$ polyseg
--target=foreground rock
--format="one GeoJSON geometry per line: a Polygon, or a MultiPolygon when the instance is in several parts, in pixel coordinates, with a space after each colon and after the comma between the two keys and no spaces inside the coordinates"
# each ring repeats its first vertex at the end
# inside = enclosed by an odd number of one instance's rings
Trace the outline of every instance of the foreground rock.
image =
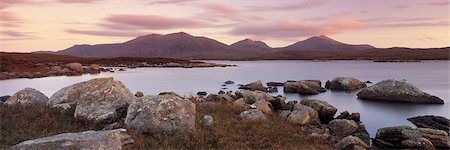
{"type": "Polygon", "coordinates": [[[4,103],[6,105],[30,105],[43,104],[45,105],[49,99],[44,94],[37,90],[32,88],[26,88],[19,91],[7,99],[4,103]]]}
{"type": "Polygon", "coordinates": [[[259,121],[266,120],[267,118],[265,114],[261,111],[257,109],[252,109],[244,111],[239,114],[239,119],[243,121],[250,121],[248,122],[259,121]]]}
{"type": "Polygon", "coordinates": [[[420,128],[429,128],[441,130],[445,131],[448,133],[449,133],[450,127],[450,120],[444,117],[438,116],[433,116],[429,115],[431,116],[420,116],[406,119],[411,122],[415,125],[420,128]]]}
{"type": "Polygon", "coordinates": [[[214,121],[213,117],[209,115],[206,115],[202,117],[199,123],[203,126],[201,127],[208,128],[209,128],[213,126],[214,125],[214,121]]]}
{"type": "Polygon", "coordinates": [[[113,78],[99,78],[97,79],[93,79],[88,81],[75,84],[64,88],[54,94],[48,104],[53,107],[68,108],[75,107],[74,117],[79,119],[91,121],[97,124],[107,124],[112,123],[117,121],[125,116],[128,105],[134,100],[135,100],[135,96],[119,81],[113,80],[113,78]]]}
{"type": "Polygon", "coordinates": [[[357,123],[352,120],[340,119],[335,119],[329,123],[329,127],[332,133],[335,137],[336,139],[334,140],[338,141],[343,138],[352,134],[358,131],[359,129],[357,123]]]}
{"type": "Polygon", "coordinates": [[[439,148],[443,148],[447,149],[450,148],[449,137],[445,131],[425,128],[420,128],[416,129],[408,126],[397,126],[395,127],[389,127],[378,129],[375,139],[373,141],[373,145],[378,148],[390,149],[394,148],[411,149],[430,149],[434,149],[434,147],[439,148]],[[432,143],[430,144],[426,143],[432,143]]]}
{"type": "Polygon", "coordinates": [[[194,103],[187,99],[171,94],[162,95],[154,96],[146,96],[139,98],[135,101],[128,107],[128,111],[125,120],[125,124],[140,133],[146,133],[150,134],[157,133],[171,134],[174,132],[192,132],[195,128],[195,121],[196,107],[194,103]]]}
{"type": "Polygon", "coordinates": [[[305,99],[304,99],[299,102],[304,105],[309,106],[318,112],[319,117],[321,121],[322,122],[327,123],[332,120],[338,109],[324,101],[319,100],[305,99]]]}
{"type": "Polygon", "coordinates": [[[325,88],[333,90],[350,91],[360,89],[366,87],[366,84],[358,79],[351,77],[336,77],[331,81],[327,81],[325,85],[325,88]]]}
{"type": "Polygon", "coordinates": [[[253,91],[257,90],[265,92],[269,91],[268,90],[268,88],[264,86],[261,80],[258,80],[258,81],[239,87],[239,89],[244,89],[253,91]]]}
{"type": "Polygon", "coordinates": [[[433,96],[420,90],[409,82],[390,79],[389,80],[385,80],[375,84],[375,85],[366,88],[361,91],[357,95],[359,99],[376,100],[383,101],[396,102],[419,103],[441,104],[445,104],[443,100],[435,96],[433,96]]]}
{"type": "Polygon", "coordinates": [[[337,149],[346,150],[358,150],[367,149],[370,147],[360,139],[358,137],[352,136],[347,136],[338,142],[335,146],[337,149]]]}
{"type": "Polygon", "coordinates": [[[358,123],[360,122],[360,113],[351,113],[351,114],[347,111],[342,112],[338,117],[337,115],[336,119],[343,119],[352,120],[358,123]]]}
{"type": "Polygon", "coordinates": [[[321,83],[320,80],[303,80],[299,81],[287,81],[284,85],[284,92],[287,93],[297,93],[307,95],[311,95],[318,94],[321,92],[325,92],[326,90],[325,88],[321,87],[321,83]]]}
{"type": "Polygon", "coordinates": [[[16,150],[49,149],[93,149],[97,150],[101,149],[116,150],[121,150],[124,145],[133,143],[134,141],[126,133],[126,129],[115,129],[117,130],[93,131],[88,131],[76,133],[67,133],[31,140],[25,141],[13,146],[11,149],[16,150]]]}
{"type": "Polygon", "coordinates": [[[293,110],[289,115],[287,118],[287,121],[303,126],[304,125],[309,125],[320,124],[320,119],[319,119],[317,111],[308,106],[303,105],[299,103],[297,103],[296,105],[295,103],[293,110]]]}

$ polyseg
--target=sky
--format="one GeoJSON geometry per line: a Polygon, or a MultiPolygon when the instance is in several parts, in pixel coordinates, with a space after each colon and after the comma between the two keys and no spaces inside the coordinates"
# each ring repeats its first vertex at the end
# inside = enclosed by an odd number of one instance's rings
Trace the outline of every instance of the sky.
{"type": "Polygon", "coordinates": [[[342,42],[352,44],[370,44],[376,47],[410,47],[419,48],[442,47],[450,46],[450,0],[309,0],[219,0],[52,0],[0,0],[0,51],[17,52],[27,52],[41,50],[62,50],[77,44],[90,44],[121,43],[143,35],[152,34],[166,34],[178,32],[185,32],[195,36],[203,36],[215,39],[226,44],[230,44],[246,38],[265,41],[271,47],[283,47],[293,43],[313,36],[324,35],[342,42]]]}

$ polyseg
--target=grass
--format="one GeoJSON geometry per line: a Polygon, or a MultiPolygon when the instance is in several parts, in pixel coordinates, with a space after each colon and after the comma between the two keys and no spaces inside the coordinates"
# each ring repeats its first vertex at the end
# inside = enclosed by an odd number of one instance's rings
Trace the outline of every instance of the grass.
{"type": "Polygon", "coordinates": [[[8,70],[6,67],[2,66],[0,66],[0,72],[7,72],[8,70]]]}
{"type": "MultiPolygon", "coordinates": [[[[170,135],[155,134],[151,135],[141,135],[135,134],[129,129],[129,133],[136,143],[125,146],[125,149],[333,149],[324,142],[306,138],[300,127],[290,123],[281,120],[276,117],[268,117],[267,121],[255,122],[243,122],[238,120],[238,114],[244,110],[237,108],[229,103],[211,103],[209,104],[197,104],[196,123],[196,129],[192,134],[177,133],[170,135]],[[214,117],[214,125],[211,129],[202,128],[199,123],[200,118],[207,114],[214,117]]],[[[46,106],[20,107],[3,107],[0,107],[0,149],[4,149],[23,141],[53,135],[68,132],[78,132],[93,129],[95,127],[90,127],[85,124],[78,122],[68,113],[61,113],[57,110],[50,109],[46,106]]]]}

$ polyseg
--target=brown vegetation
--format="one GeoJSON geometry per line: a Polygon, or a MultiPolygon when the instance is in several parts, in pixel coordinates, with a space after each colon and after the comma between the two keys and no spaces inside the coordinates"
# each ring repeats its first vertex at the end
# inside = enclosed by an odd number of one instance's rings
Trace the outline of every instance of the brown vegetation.
{"type": "MultiPolygon", "coordinates": [[[[238,120],[238,114],[243,110],[235,107],[229,103],[214,103],[204,104],[198,103],[196,109],[197,109],[196,120],[196,130],[190,134],[177,133],[170,135],[141,135],[135,134],[130,130],[129,132],[134,140],[134,144],[124,147],[127,149],[332,149],[323,141],[316,141],[313,139],[308,139],[304,134],[301,127],[281,120],[277,117],[269,117],[268,120],[260,122],[242,122],[238,120]],[[200,118],[207,114],[214,117],[214,125],[211,129],[202,128],[199,123],[200,118]]],[[[26,140],[68,132],[77,132],[95,128],[91,127],[77,121],[68,113],[61,113],[57,110],[53,110],[46,106],[20,107],[5,107],[0,107],[0,138],[0,149],[3,149],[26,140]]]]}

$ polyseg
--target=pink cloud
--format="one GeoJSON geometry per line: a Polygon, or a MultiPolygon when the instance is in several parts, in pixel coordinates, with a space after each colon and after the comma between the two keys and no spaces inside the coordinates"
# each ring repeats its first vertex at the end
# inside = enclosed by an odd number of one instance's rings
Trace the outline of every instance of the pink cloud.
{"type": "Polygon", "coordinates": [[[324,5],[327,0],[309,0],[305,1],[299,2],[295,4],[287,4],[275,6],[255,6],[249,7],[249,10],[252,11],[283,11],[294,10],[309,9],[319,6],[324,5]]]}
{"type": "Polygon", "coordinates": [[[69,33],[80,34],[90,35],[99,36],[104,36],[121,37],[133,37],[145,35],[150,34],[146,32],[139,32],[121,31],[103,30],[83,30],[73,29],[69,29],[65,31],[69,33]]]}
{"type": "Polygon", "coordinates": [[[198,6],[211,12],[223,14],[234,14],[238,12],[237,10],[231,7],[225,5],[214,3],[202,3],[198,5],[198,6]]]}
{"type": "Polygon", "coordinates": [[[288,39],[302,37],[306,37],[318,35],[330,35],[342,32],[348,30],[352,30],[363,29],[369,27],[369,25],[360,21],[354,19],[346,16],[341,16],[324,23],[311,22],[289,19],[285,19],[281,20],[274,24],[270,23],[266,24],[260,24],[246,25],[240,26],[231,30],[229,34],[236,35],[244,35],[257,37],[264,38],[277,38],[288,39]]]}
{"type": "Polygon", "coordinates": [[[1,31],[0,33],[7,36],[18,37],[23,37],[27,36],[27,35],[20,32],[12,31],[1,31]]]}
{"type": "Polygon", "coordinates": [[[24,22],[24,21],[18,18],[14,13],[10,12],[2,11],[4,12],[0,12],[0,26],[5,27],[16,27],[20,25],[20,24],[24,22]]]}
{"type": "Polygon", "coordinates": [[[154,15],[125,15],[121,14],[123,15],[113,15],[107,18],[106,20],[111,23],[124,25],[127,26],[134,26],[139,27],[142,29],[163,29],[184,28],[195,28],[202,27],[206,25],[204,22],[189,18],[171,18],[162,16],[154,15]]]}
{"type": "Polygon", "coordinates": [[[197,1],[195,0],[154,0],[148,3],[150,5],[167,4],[184,4],[188,2],[197,1]]]}
{"type": "Polygon", "coordinates": [[[434,2],[424,3],[427,5],[434,6],[438,6],[438,7],[442,6],[445,7],[449,5],[450,5],[450,2],[448,1],[438,1],[434,2]]]}
{"type": "Polygon", "coordinates": [[[65,3],[91,3],[97,1],[101,1],[99,0],[58,0],[58,2],[65,3]]]}
{"type": "Polygon", "coordinates": [[[392,8],[397,9],[403,9],[410,8],[410,6],[409,5],[401,4],[399,5],[397,5],[392,8]]]}

